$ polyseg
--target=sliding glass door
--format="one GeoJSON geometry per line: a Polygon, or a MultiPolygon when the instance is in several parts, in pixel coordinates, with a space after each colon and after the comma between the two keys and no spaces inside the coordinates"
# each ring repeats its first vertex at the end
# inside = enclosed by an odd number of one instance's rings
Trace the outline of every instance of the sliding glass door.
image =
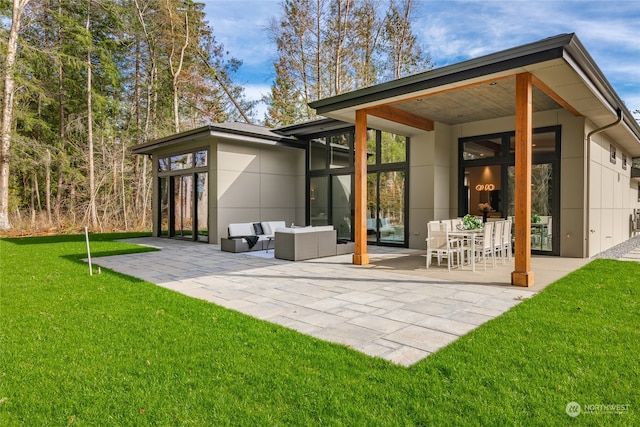
{"type": "Polygon", "coordinates": [[[158,223],[159,235],[175,238],[208,242],[208,186],[207,153],[206,149],[198,151],[158,158],[159,212],[158,223]]]}
{"type": "MultiPolygon", "coordinates": [[[[543,163],[532,165],[531,208],[531,247],[532,251],[548,252],[549,253],[554,252],[555,245],[553,236],[558,234],[554,232],[554,183],[553,163],[543,163]]],[[[510,204],[508,210],[508,215],[513,217],[515,210],[514,202],[515,174],[515,167],[511,166],[508,169],[508,173],[510,197],[510,204]]]]}
{"type": "MultiPolygon", "coordinates": [[[[460,170],[459,217],[467,214],[499,218],[509,218],[516,221],[515,214],[515,132],[465,138],[460,140],[460,170]]],[[[533,131],[533,156],[531,180],[531,249],[533,253],[557,255],[561,252],[558,237],[559,229],[560,196],[559,192],[560,160],[560,126],[538,129],[533,131]]]]}
{"type": "Polygon", "coordinates": [[[333,175],[331,181],[332,207],[332,222],[337,232],[337,239],[351,240],[352,232],[352,215],[351,211],[352,195],[352,180],[351,175],[333,175]]]}
{"type": "Polygon", "coordinates": [[[193,177],[189,175],[185,176],[178,176],[173,178],[174,184],[173,194],[174,200],[174,207],[172,236],[188,239],[191,239],[193,235],[193,177]]]}
{"type": "Polygon", "coordinates": [[[405,192],[406,180],[404,171],[387,171],[381,172],[369,173],[367,179],[367,200],[368,204],[367,221],[367,240],[374,243],[405,244],[405,192]]]}
{"type": "MultiPolygon", "coordinates": [[[[316,226],[323,225],[333,225],[337,232],[338,240],[353,240],[354,204],[353,186],[355,177],[354,158],[354,132],[352,128],[309,136],[307,172],[308,176],[308,202],[309,224],[316,226]]],[[[408,153],[409,137],[376,130],[367,130],[367,167],[368,173],[366,236],[370,243],[403,246],[407,245],[405,226],[407,211],[407,178],[409,170],[408,153]]]]}

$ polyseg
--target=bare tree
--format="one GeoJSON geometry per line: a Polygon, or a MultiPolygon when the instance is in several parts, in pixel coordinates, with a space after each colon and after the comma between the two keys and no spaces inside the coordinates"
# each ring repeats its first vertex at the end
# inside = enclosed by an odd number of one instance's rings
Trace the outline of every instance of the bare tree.
{"type": "Polygon", "coordinates": [[[8,216],[9,192],[9,177],[11,134],[11,130],[13,119],[14,72],[18,45],[18,39],[23,11],[30,0],[13,0],[12,21],[7,43],[7,51],[4,63],[3,79],[2,113],[0,125],[0,137],[1,141],[0,154],[0,230],[7,230],[11,228],[8,216]]]}
{"type": "Polygon", "coordinates": [[[179,103],[178,97],[179,93],[178,84],[184,61],[186,48],[189,46],[189,10],[184,10],[184,42],[179,48],[179,54],[176,50],[176,42],[178,37],[178,23],[174,17],[174,7],[167,0],[166,5],[169,16],[169,20],[171,32],[171,50],[168,57],[169,63],[169,70],[172,77],[173,99],[173,108],[175,132],[180,132],[179,103]]]}
{"type": "MultiPolygon", "coordinates": [[[[87,49],[87,86],[86,90],[87,96],[87,131],[88,153],[88,167],[89,189],[90,195],[89,208],[91,227],[96,228],[98,224],[97,219],[96,192],[95,183],[94,145],[93,136],[93,124],[92,101],[92,65],[91,54],[92,56],[91,42],[87,49]]],[[[86,32],[90,35],[91,11],[91,0],[87,4],[87,9],[86,32]]]]}

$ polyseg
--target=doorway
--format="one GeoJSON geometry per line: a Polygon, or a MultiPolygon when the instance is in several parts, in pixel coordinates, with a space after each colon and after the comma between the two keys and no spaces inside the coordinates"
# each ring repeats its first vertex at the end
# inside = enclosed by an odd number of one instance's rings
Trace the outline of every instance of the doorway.
{"type": "Polygon", "coordinates": [[[159,236],[197,241],[208,242],[208,212],[209,208],[208,189],[207,151],[202,149],[198,151],[161,158],[158,161],[159,208],[158,231],[159,236]]]}
{"type": "MultiPolygon", "coordinates": [[[[460,139],[460,169],[459,216],[467,214],[499,218],[511,218],[515,224],[515,150],[515,132],[466,138],[460,139]]],[[[531,252],[537,254],[560,255],[559,229],[560,197],[559,191],[561,126],[555,126],[533,130],[532,155],[531,220],[531,252]]]]}
{"type": "Polygon", "coordinates": [[[401,170],[368,173],[367,179],[367,241],[373,243],[380,244],[405,245],[405,199],[406,173],[401,170]]]}

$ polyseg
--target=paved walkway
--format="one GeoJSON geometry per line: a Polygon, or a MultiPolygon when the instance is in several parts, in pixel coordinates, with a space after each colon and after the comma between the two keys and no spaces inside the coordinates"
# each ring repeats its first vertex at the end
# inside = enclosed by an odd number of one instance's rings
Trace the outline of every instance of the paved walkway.
{"type": "Polygon", "coordinates": [[[617,259],[622,260],[633,261],[640,262],[640,247],[638,247],[617,259]]]}
{"type": "Polygon", "coordinates": [[[369,247],[370,266],[351,265],[351,255],[296,262],[265,258],[273,255],[263,252],[250,255],[221,252],[219,246],[156,238],[139,238],[129,242],[161,248],[159,252],[113,256],[94,259],[94,264],[151,282],[163,287],[290,328],[321,339],[346,345],[371,356],[378,356],[400,365],[409,366],[450,343],[478,326],[508,310],[555,280],[589,261],[551,257],[538,257],[531,260],[537,283],[536,288],[519,288],[508,285],[513,263],[498,264],[483,271],[481,263],[475,273],[468,270],[447,272],[446,266],[425,269],[424,251],[369,247]]]}

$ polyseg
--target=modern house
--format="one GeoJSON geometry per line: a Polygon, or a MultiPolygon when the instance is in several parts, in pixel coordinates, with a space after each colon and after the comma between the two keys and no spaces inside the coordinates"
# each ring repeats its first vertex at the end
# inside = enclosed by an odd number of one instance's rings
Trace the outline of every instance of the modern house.
{"type": "Polygon", "coordinates": [[[511,283],[528,287],[534,280],[529,264],[531,253],[587,258],[631,238],[631,213],[640,207],[640,174],[632,168],[632,159],[640,156],[640,127],[574,33],[562,35],[310,103],[322,119],[276,129],[237,123],[208,126],[138,145],[132,152],[152,156],[154,167],[154,235],[220,243],[230,222],[281,220],[302,225],[334,225],[339,237],[355,241],[354,264],[367,264],[367,244],[425,248],[426,222],[471,214],[480,215],[479,204],[490,205],[489,216],[515,218],[515,266],[511,283]]]}

